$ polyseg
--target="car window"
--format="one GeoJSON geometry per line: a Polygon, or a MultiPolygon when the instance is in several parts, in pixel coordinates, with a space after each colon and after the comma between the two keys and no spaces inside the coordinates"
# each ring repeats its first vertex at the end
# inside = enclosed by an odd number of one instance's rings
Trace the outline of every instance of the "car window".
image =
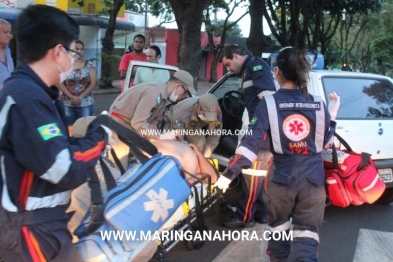
{"type": "Polygon", "coordinates": [[[322,77],[322,81],[326,96],[332,92],[336,92],[340,97],[340,107],[337,118],[363,119],[361,118],[389,118],[393,117],[393,86],[390,81],[382,79],[360,78],[327,77],[326,77],[322,77]]]}
{"type": "Polygon", "coordinates": [[[211,93],[216,96],[217,99],[219,99],[223,97],[225,93],[229,92],[230,91],[238,91],[242,92],[241,89],[241,85],[242,81],[241,77],[236,75],[232,75],[221,85],[215,90],[211,93]]]}

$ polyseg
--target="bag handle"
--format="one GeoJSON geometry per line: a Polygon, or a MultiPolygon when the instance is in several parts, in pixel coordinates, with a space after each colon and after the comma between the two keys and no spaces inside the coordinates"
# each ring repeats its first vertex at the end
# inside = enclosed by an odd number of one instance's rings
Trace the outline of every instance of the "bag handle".
{"type": "Polygon", "coordinates": [[[151,142],[137,134],[137,133],[126,127],[117,122],[109,116],[105,115],[99,115],[89,124],[89,128],[95,125],[103,125],[116,132],[120,140],[124,143],[130,147],[130,149],[135,156],[142,164],[146,163],[150,158],[146,156],[141,152],[143,151],[147,153],[152,156],[158,153],[157,149],[151,142]]]}
{"type": "MultiPolygon", "coordinates": [[[[369,161],[371,157],[371,154],[365,152],[361,152],[361,162],[358,167],[357,170],[358,171],[362,169],[369,164],[369,161]]],[[[333,167],[334,169],[338,169],[338,159],[336,147],[335,146],[333,141],[332,147],[333,163],[333,167]]],[[[335,132],[334,134],[339,141],[348,151],[353,152],[352,148],[349,145],[344,139],[335,132]]]]}
{"type": "Polygon", "coordinates": [[[347,142],[339,135],[335,132],[334,135],[345,148],[349,151],[353,151],[347,142]]]}

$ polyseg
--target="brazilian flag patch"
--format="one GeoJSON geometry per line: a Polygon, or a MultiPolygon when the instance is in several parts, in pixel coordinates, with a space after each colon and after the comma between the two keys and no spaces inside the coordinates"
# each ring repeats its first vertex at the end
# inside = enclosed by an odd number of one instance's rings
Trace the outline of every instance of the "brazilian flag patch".
{"type": "Polygon", "coordinates": [[[253,67],[253,72],[258,71],[263,69],[262,66],[263,65],[257,65],[253,67]]]}
{"type": "Polygon", "coordinates": [[[249,124],[249,125],[253,125],[257,122],[257,118],[255,117],[253,117],[249,124]]]}
{"type": "Polygon", "coordinates": [[[43,139],[44,140],[48,140],[54,137],[61,136],[63,135],[61,131],[56,123],[52,123],[50,124],[44,125],[40,127],[37,128],[38,131],[43,139]]]}

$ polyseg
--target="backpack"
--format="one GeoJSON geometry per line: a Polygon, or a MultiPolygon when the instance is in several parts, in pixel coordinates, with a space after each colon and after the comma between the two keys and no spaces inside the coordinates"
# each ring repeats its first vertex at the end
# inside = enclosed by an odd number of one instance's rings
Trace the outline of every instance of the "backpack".
{"type": "Polygon", "coordinates": [[[375,164],[371,158],[371,155],[363,152],[360,154],[353,152],[351,148],[345,140],[337,134],[335,133],[336,138],[338,139],[345,148],[344,150],[337,150],[334,144],[332,145],[332,149],[324,150],[322,154],[325,169],[327,193],[328,197],[333,205],[341,207],[346,207],[351,204],[356,205],[361,205],[365,203],[371,204],[378,200],[383,193],[386,186],[380,178],[375,164]]]}

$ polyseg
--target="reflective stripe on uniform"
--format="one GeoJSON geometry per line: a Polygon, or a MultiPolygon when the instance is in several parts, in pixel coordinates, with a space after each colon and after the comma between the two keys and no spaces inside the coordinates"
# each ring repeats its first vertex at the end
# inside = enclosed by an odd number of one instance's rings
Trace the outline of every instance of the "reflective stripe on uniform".
{"type": "Polygon", "coordinates": [[[252,163],[256,160],[257,156],[257,155],[247,148],[243,146],[239,146],[236,150],[236,153],[239,154],[243,155],[245,157],[252,163]]]}
{"type": "Polygon", "coordinates": [[[267,172],[266,170],[262,170],[246,169],[242,169],[242,174],[245,174],[255,176],[266,176],[267,172]]]}
{"type": "Polygon", "coordinates": [[[306,238],[310,238],[315,239],[318,243],[319,241],[319,235],[317,233],[307,230],[294,230],[293,233],[293,238],[299,238],[301,237],[306,238]]]}
{"type": "Polygon", "coordinates": [[[243,89],[246,89],[244,88],[250,87],[254,85],[252,80],[247,80],[249,81],[244,81],[243,85],[243,89]]]}
{"type": "Polygon", "coordinates": [[[266,96],[269,95],[271,95],[275,93],[276,91],[265,90],[261,92],[258,94],[259,99],[261,99],[266,96]]]}
{"type": "Polygon", "coordinates": [[[69,191],[66,191],[47,196],[43,197],[32,197],[30,196],[28,197],[25,209],[26,211],[37,210],[35,209],[46,208],[55,207],[59,205],[64,205],[69,203],[70,201],[71,194],[71,190],[67,190],[69,191]]]}
{"type": "Polygon", "coordinates": [[[290,221],[286,221],[286,222],[278,226],[274,227],[268,226],[267,229],[272,232],[282,232],[288,230],[290,227],[290,221]]]}
{"type": "Polygon", "coordinates": [[[45,174],[41,175],[41,178],[46,180],[54,184],[56,184],[66,175],[69,170],[72,163],[71,160],[70,152],[69,152],[68,148],[66,148],[59,152],[53,165],[47,170],[45,174]]]}
{"type": "Polygon", "coordinates": [[[3,130],[4,127],[7,121],[8,113],[12,105],[16,104],[15,103],[14,99],[10,96],[8,96],[4,105],[0,112],[0,138],[1,138],[3,130]]]}
{"type": "Polygon", "coordinates": [[[277,111],[275,100],[273,96],[269,95],[264,97],[265,101],[266,101],[268,114],[270,125],[271,130],[272,142],[271,140],[275,152],[279,154],[283,154],[283,151],[281,143],[279,127],[277,111]]]}
{"type": "Polygon", "coordinates": [[[315,141],[316,151],[317,153],[321,153],[323,149],[324,144],[325,124],[325,109],[323,105],[322,98],[319,96],[314,96],[314,101],[316,101],[320,103],[320,110],[316,110],[316,124],[315,141]]]}
{"type": "Polygon", "coordinates": [[[10,212],[17,212],[18,210],[18,209],[13,203],[10,198],[9,193],[8,195],[8,190],[6,176],[6,172],[4,162],[4,156],[1,156],[1,160],[0,158],[1,164],[1,173],[3,182],[3,186],[1,200],[1,204],[4,209],[10,212]]]}

